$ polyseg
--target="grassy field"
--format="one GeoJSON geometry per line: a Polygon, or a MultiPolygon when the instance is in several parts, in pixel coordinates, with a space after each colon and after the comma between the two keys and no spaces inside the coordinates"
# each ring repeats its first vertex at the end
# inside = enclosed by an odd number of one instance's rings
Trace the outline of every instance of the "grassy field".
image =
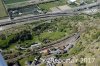
{"type": "Polygon", "coordinates": [[[61,0],[57,1],[51,2],[39,4],[39,6],[41,9],[48,10],[53,7],[62,6],[60,5],[64,5],[68,2],[65,0],[61,0]]]}
{"type": "MultiPolygon", "coordinates": [[[[74,20],[76,19],[75,18],[71,21],[76,20],[74,21],[76,22],[71,23],[75,25],[74,23],[77,22],[76,24],[78,27],[81,27],[81,30],[84,30],[80,36],[80,39],[79,40],[74,47],[70,50],[69,51],[69,52],[64,54],[58,55],[59,57],[63,59],[68,58],[72,58],[72,63],[64,63],[63,66],[70,66],[70,65],[73,66],[100,66],[100,25],[99,27],[100,23],[100,20],[99,22],[100,18],[100,13],[97,13],[97,14],[90,16],[92,17],[88,16],[86,17],[90,19],[86,19],[82,21],[78,21],[79,19],[74,20]],[[82,57],[83,59],[87,58],[87,61],[82,61],[82,57]],[[79,60],[74,62],[73,60],[75,60],[77,59],[79,60]],[[91,21],[92,20],[94,21],[91,21]],[[80,26],[79,25],[80,23],[80,26]]],[[[63,65],[56,65],[58,66],[62,66],[63,65]]],[[[77,18],[79,18],[78,16],[77,18]]]]}
{"type": "Polygon", "coordinates": [[[34,56],[30,56],[28,57],[27,57],[23,59],[22,59],[18,62],[22,65],[20,66],[25,66],[25,62],[28,61],[33,61],[34,60],[34,56]]]}
{"type": "Polygon", "coordinates": [[[55,40],[60,39],[60,38],[65,36],[65,32],[56,32],[48,33],[50,32],[45,32],[43,33],[39,36],[43,39],[47,38],[51,40],[55,40]]]}
{"type": "Polygon", "coordinates": [[[0,18],[6,17],[7,15],[5,8],[2,2],[2,0],[0,0],[0,18]]]}
{"type": "MultiPolygon", "coordinates": [[[[29,5],[31,3],[25,2],[29,0],[6,0],[5,3],[6,4],[8,8],[21,7],[29,5]]],[[[38,4],[41,9],[47,10],[53,7],[60,6],[61,5],[65,5],[67,1],[65,0],[61,0],[57,1],[49,2],[38,4]]]]}

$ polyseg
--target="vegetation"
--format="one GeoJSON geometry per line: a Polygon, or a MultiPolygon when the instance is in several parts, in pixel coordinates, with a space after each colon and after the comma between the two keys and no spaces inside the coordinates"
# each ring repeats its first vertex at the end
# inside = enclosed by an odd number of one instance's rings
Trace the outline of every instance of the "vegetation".
{"type": "Polygon", "coordinates": [[[38,4],[38,5],[42,10],[46,11],[50,10],[50,8],[59,6],[64,5],[68,2],[65,0],[57,0],[55,1],[46,3],[38,4]]]}
{"type": "Polygon", "coordinates": [[[82,63],[78,62],[77,63],[76,62],[77,66],[86,66],[86,63],[82,63]]]}
{"type": "Polygon", "coordinates": [[[79,44],[77,45],[73,48],[70,50],[69,55],[76,55],[82,51],[83,51],[85,47],[83,46],[81,45],[83,44],[79,44]]]}
{"type": "Polygon", "coordinates": [[[20,66],[25,66],[25,62],[29,61],[32,62],[33,61],[35,57],[34,56],[31,56],[27,57],[23,59],[19,60],[19,63],[22,65],[20,66]]]}
{"type": "MultiPolygon", "coordinates": [[[[21,29],[16,28],[12,28],[9,30],[3,31],[1,35],[0,36],[0,48],[5,49],[5,48],[9,48],[8,51],[13,48],[15,48],[10,46],[13,46],[20,45],[24,47],[31,47],[29,46],[35,43],[39,43],[39,42],[43,44],[49,43],[50,42],[55,41],[65,36],[68,36],[73,33],[79,32],[81,33],[80,38],[80,39],[74,47],[67,53],[59,55],[56,55],[56,57],[60,57],[65,58],[70,57],[74,55],[74,56],[79,54],[80,55],[86,55],[88,58],[90,55],[90,53],[92,57],[93,55],[94,57],[95,53],[97,50],[96,50],[95,51],[95,52],[91,53],[92,51],[94,51],[94,50],[91,51],[86,51],[86,53],[82,54],[81,52],[87,48],[89,44],[90,45],[94,45],[92,44],[91,44],[95,39],[96,41],[98,37],[100,37],[99,22],[100,18],[99,20],[100,17],[98,16],[100,13],[94,15],[92,16],[86,15],[80,14],[82,15],[73,16],[63,17],[50,20],[46,21],[39,21],[43,23],[36,22],[40,24],[33,24],[35,23],[30,24],[26,24],[24,27],[24,29],[19,27],[21,29]],[[15,32],[10,32],[13,31],[15,32]]],[[[20,61],[20,63],[24,63],[26,59],[22,59],[18,61],[20,61]]],[[[19,51],[24,54],[25,52],[26,54],[29,52],[25,51],[19,51]]],[[[95,48],[98,49],[99,48],[98,45],[94,47],[97,47],[95,48]]],[[[98,56],[99,51],[96,53],[98,56]]],[[[99,44],[99,40],[97,41],[98,43],[99,44]]],[[[82,65],[86,65],[84,64],[86,63],[82,64],[82,65]]],[[[77,64],[80,65],[80,63],[77,64]]]]}
{"type": "MultiPolygon", "coordinates": [[[[31,24],[27,25],[27,28],[23,30],[21,30],[21,31],[19,30],[19,32],[16,33],[16,32],[13,33],[11,32],[11,33],[8,33],[9,31],[8,32],[6,31],[4,32],[5,34],[1,35],[2,38],[0,40],[1,44],[0,44],[0,48],[7,48],[12,45],[14,46],[13,44],[15,44],[16,45],[17,44],[24,46],[25,48],[26,46],[29,47],[31,44],[33,44],[34,42],[40,42],[42,43],[45,44],[45,41],[48,40],[50,42],[57,40],[65,36],[68,36],[70,34],[74,32],[77,32],[77,26],[74,25],[78,23],[76,22],[73,23],[73,21],[77,21],[75,19],[73,19],[74,17],[67,17],[65,18],[65,17],[59,18],[59,19],[54,19],[47,22],[47,21],[44,21],[45,22],[38,25],[35,25],[35,27],[33,27],[34,25],[31,24]],[[72,21],[72,22],[69,22],[69,21],[72,21]],[[67,20],[68,18],[69,20],[67,20]],[[72,21],[72,19],[74,20],[72,21]],[[7,32],[6,34],[5,32],[7,32]],[[10,34],[8,35],[8,34],[10,34]],[[4,37],[4,36],[6,36],[4,37]],[[26,30],[27,29],[27,30],[26,30]],[[6,37],[6,38],[5,38],[6,37]]],[[[79,17],[76,16],[76,18],[79,22],[80,20],[85,20],[83,19],[84,17],[83,16],[80,16],[80,19],[78,19],[79,17]],[[83,17],[82,19],[81,17],[83,17]]],[[[15,31],[17,31],[18,28],[15,31]]]]}
{"type": "Polygon", "coordinates": [[[0,19],[4,17],[5,17],[9,16],[7,14],[6,9],[2,1],[3,0],[0,0],[0,19]]]}
{"type": "MultiPolygon", "coordinates": [[[[98,40],[97,40],[100,36],[100,13],[98,13],[96,14],[91,16],[89,15],[84,15],[82,14],[74,16],[63,17],[50,20],[46,21],[38,21],[44,23],[34,24],[35,23],[25,25],[23,30],[21,27],[16,28],[11,28],[11,30],[5,31],[0,34],[0,49],[7,49],[7,53],[5,51],[5,55],[6,54],[10,54],[10,57],[5,57],[5,59],[11,58],[10,59],[23,54],[28,54],[28,52],[33,52],[29,50],[23,51],[24,50],[15,49],[15,46],[20,45],[21,47],[25,47],[25,48],[29,47],[33,44],[38,43],[42,43],[43,45],[55,41],[64,37],[64,36],[68,36],[73,33],[79,32],[81,33],[80,38],[80,39],[72,49],[67,53],[62,54],[58,55],[55,56],[58,58],[65,58],[69,57],[76,56],[78,57],[82,55],[82,56],[87,57],[94,57],[99,60],[94,61],[99,65],[100,65],[100,61],[98,56],[100,55],[100,51],[97,49],[100,49],[100,39],[98,40]],[[10,50],[13,49],[14,49],[14,52],[10,50]],[[18,29],[20,28],[20,30],[18,29]],[[97,42],[94,42],[95,41],[97,42]]],[[[38,4],[39,7],[45,12],[46,12],[51,9],[50,8],[59,6],[64,5],[66,4],[66,0],[57,0],[55,1],[46,3],[38,4]]],[[[35,55],[31,55],[33,56],[26,57],[19,60],[19,63],[22,65],[20,66],[25,66],[26,59],[27,60],[32,62],[34,59],[35,55]]],[[[6,17],[7,15],[5,8],[1,0],[0,1],[0,18],[2,17],[6,17]]],[[[8,0],[4,2],[7,4],[11,4],[13,3],[26,1],[28,0],[8,0]]],[[[89,63],[83,63],[77,62],[76,65],[79,66],[85,66],[89,63]]],[[[45,64],[41,64],[41,66],[45,66],[45,64]]],[[[75,6],[76,6],[76,4],[72,4],[75,6]]],[[[93,65],[88,65],[91,66],[93,65]]]]}
{"type": "Polygon", "coordinates": [[[80,59],[80,55],[81,57],[82,55],[86,58],[95,58],[94,62],[90,63],[86,62],[87,63],[82,63],[78,62],[74,65],[79,66],[94,66],[94,64],[100,65],[98,63],[100,60],[98,59],[99,57],[98,56],[100,53],[98,49],[100,49],[100,44],[99,46],[100,42],[100,39],[99,41],[100,37],[100,28],[99,27],[100,23],[97,21],[100,19],[100,15],[99,17],[100,13],[98,13],[96,14],[92,16],[91,15],[91,19],[89,15],[90,20],[94,20],[92,22],[88,20],[89,21],[85,20],[86,21],[81,23],[83,23],[82,26],[83,24],[85,31],[84,29],[84,33],[83,31],[80,37],[80,39],[75,46],[75,47],[70,50],[66,55],[65,57],[65,55],[63,56],[64,58],[69,57],[75,56],[76,58],[80,59]]]}
{"type": "MultiPolygon", "coordinates": [[[[89,48],[86,50],[87,47],[92,45],[94,44],[90,44],[96,40],[100,43],[99,41],[100,41],[98,38],[100,37],[100,28],[99,27],[100,23],[98,21],[100,17],[100,15],[99,17],[100,13],[98,13],[92,16],[88,16],[87,18],[89,19],[80,18],[82,17],[77,16],[74,18],[70,18],[73,19],[75,21],[79,21],[79,22],[81,25],[81,30],[85,30],[81,32],[83,33],[80,35],[80,38],[76,45],[67,53],[55,56],[57,57],[64,58],[72,57],[70,56],[77,55],[75,56],[79,55],[77,54],[82,55],[86,54],[87,56],[88,53],[85,53],[83,54],[83,52],[88,52],[89,49],[89,48]],[[90,23],[88,19],[93,20],[93,19],[95,20],[91,22],[90,20],[90,23]],[[81,24],[80,22],[81,20],[81,24]],[[81,19],[78,19],[79,18],[81,19]],[[84,51],[85,50],[87,51],[84,51]]],[[[89,58],[91,54],[93,56],[96,54],[98,55],[100,53],[96,52],[96,49],[93,53],[92,50],[90,53],[89,51],[90,55],[88,55],[89,58]]],[[[77,65],[84,65],[84,63],[80,64],[77,65]]],[[[99,47],[98,45],[97,49],[99,47]]]]}
{"type": "Polygon", "coordinates": [[[46,64],[44,63],[39,66],[46,66],[46,64]]]}
{"type": "Polygon", "coordinates": [[[41,40],[46,39],[48,39],[52,41],[59,39],[60,39],[60,38],[65,36],[65,33],[63,32],[54,32],[50,33],[46,32],[45,33],[41,33],[40,38],[41,40]]]}
{"type": "Polygon", "coordinates": [[[32,36],[30,32],[28,31],[23,31],[23,32],[16,34],[8,36],[5,40],[4,38],[1,34],[1,40],[0,41],[1,45],[0,43],[0,48],[5,48],[9,47],[9,44],[12,44],[17,42],[20,41],[22,42],[26,40],[31,40],[32,38],[32,36]]]}

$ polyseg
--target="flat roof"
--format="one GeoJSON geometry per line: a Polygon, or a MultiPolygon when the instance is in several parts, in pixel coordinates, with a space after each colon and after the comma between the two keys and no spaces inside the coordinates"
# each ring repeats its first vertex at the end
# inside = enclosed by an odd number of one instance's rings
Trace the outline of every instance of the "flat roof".
{"type": "Polygon", "coordinates": [[[68,1],[74,2],[77,0],[70,0],[68,1]]]}

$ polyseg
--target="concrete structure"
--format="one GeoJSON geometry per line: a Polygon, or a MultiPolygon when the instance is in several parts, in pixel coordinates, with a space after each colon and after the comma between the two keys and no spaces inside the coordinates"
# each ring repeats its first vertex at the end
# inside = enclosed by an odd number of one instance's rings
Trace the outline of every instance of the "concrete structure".
{"type": "Polygon", "coordinates": [[[70,9],[71,9],[71,7],[67,5],[65,5],[57,7],[62,11],[64,11],[70,9]]]}
{"type": "Polygon", "coordinates": [[[49,9],[53,12],[52,13],[62,12],[70,9],[72,8],[67,5],[62,5],[64,6],[59,6],[51,8],[49,9]]]}

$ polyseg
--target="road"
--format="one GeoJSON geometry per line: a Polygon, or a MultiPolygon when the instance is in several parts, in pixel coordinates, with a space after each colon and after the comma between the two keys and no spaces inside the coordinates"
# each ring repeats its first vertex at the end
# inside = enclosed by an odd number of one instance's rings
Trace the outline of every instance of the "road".
{"type": "Polygon", "coordinates": [[[93,3],[81,6],[74,8],[73,8],[69,10],[64,11],[57,13],[41,14],[33,16],[29,16],[24,18],[15,19],[10,21],[0,22],[0,27],[3,26],[14,24],[19,23],[25,22],[33,20],[37,20],[47,18],[61,16],[68,16],[78,14],[80,14],[81,11],[84,10],[92,9],[92,7],[95,8],[93,7],[98,8],[99,5],[100,7],[100,2],[96,2],[94,3],[93,3]]]}
{"type": "Polygon", "coordinates": [[[64,16],[68,16],[69,14],[69,16],[77,13],[69,13],[71,14],[67,13],[54,13],[52,14],[43,14],[34,16],[23,18],[15,20],[4,22],[0,22],[0,27],[13,24],[25,22],[33,20],[45,19],[43,18],[47,19],[51,17],[64,16]]]}
{"type": "MultiPolygon", "coordinates": [[[[1,23],[3,22],[0,22],[0,26],[5,26],[10,24],[14,24],[24,22],[32,20],[37,20],[43,18],[43,19],[46,18],[54,17],[61,16],[68,16],[78,14],[81,12],[79,11],[77,12],[72,12],[68,13],[70,12],[66,12],[60,13],[62,12],[58,13],[55,13],[45,14],[33,16],[20,19],[9,21],[1,23]]],[[[46,46],[46,48],[50,48],[57,46],[58,47],[66,45],[70,43],[72,44],[73,43],[79,38],[80,34],[76,34],[68,38],[66,38],[60,41],[58,41],[52,44],[46,46]]],[[[17,60],[18,59],[26,57],[30,55],[31,55],[31,53],[28,55],[21,55],[17,57],[12,59],[8,59],[7,62],[13,62],[17,60]]],[[[89,7],[87,8],[94,6],[92,5],[96,5],[100,4],[100,3],[95,3],[97,4],[92,4],[87,6],[85,5],[83,9],[89,7]]],[[[38,50],[41,50],[45,49],[45,47],[42,48],[38,50]]],[[[79,8],[80,9],[82,9],[82,5],[80,8],[78,6],[77,9],[79,8]]],[[[75,11],[74,9],[73,11],[75,11]]]]}

